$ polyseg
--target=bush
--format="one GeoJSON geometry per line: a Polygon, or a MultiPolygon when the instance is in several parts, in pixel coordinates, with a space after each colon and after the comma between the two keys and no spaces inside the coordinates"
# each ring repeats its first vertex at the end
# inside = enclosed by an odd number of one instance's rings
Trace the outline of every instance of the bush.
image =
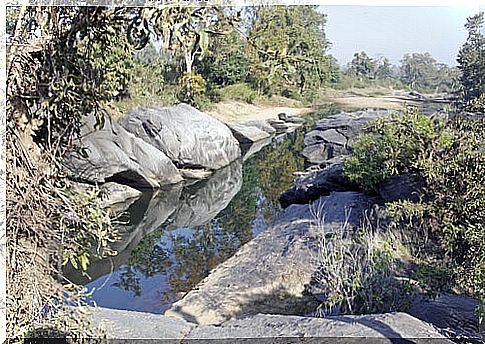
{"type": "Polygon", "coordinates": [[[358,136],[352,150],[352,156],[346,160],[343,174],[353,181],[361,185],[365,190],[370,191],[376,190],[380,182],[390,176],[406,173],[416,173],[419,169],[416,158],[425,152],[433,140],[440,136],[440,142],[446,143],[445,137],[441,137],[440,130],[441,122],[435,123],[432,119],[413,110],[403,115],[395,114],[390,118],[380,118],[369,125],[366,129],[367,133],[358,136]]]}
{"type": "Polygon", "coordinates": [[[437,239],[443,248],[455,275],[457,285],[471,295],[483,295],[485,288],[484,266],[485,262],[485,214],[483,210],[485,203],[485,156],[484,152],[485,132],[485,122],[483,117],[473,118],[458,116],[448,121],[431,119],[412,110],[401,116],[396,115],[389,119],[381,119],[369,125],[369,132],[360,136],[355,145],[352,157],[345,162],[344,174],[367,190],[376,190],[380,182],[389,176],[412,172],[425,186],[421,203],[397,202],[389,205],[389,210],[396,224],[404,226],[422,226],[437,239]]]}
{"type": "Polygon", "coordinates": [[[260,97],[256,91],[251,88],[248,84],[242,83],[231,85],[217,90],[217,94],[219,95],[221,100],[232,100],[243,101],[247,103],[252,104],[260,97]]]}

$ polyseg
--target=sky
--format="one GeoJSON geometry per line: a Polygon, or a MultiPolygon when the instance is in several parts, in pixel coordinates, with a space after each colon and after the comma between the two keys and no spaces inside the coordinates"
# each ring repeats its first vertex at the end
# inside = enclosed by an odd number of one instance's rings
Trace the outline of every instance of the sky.
{"type": "Polygon", "coordinates": [[[394,64],[398,64],[405,53],[417,52],[421,53],[428,52],[438,61],[452,66],[456,66],[456,57],[461,46],[467,38],[467,33],[464,27],[467,17],[478,13],[484,7],[468,4],[463,0],[464,5],[457,6],[352,6],[319,5],[320,11],[327,14],[327,21],[325,31],[328,39],[331,43],[330,53],[338,60],[339,64],[344,65],[351,61],[355,52],[364,51],[371,57],[385,56],[394,64]]]}

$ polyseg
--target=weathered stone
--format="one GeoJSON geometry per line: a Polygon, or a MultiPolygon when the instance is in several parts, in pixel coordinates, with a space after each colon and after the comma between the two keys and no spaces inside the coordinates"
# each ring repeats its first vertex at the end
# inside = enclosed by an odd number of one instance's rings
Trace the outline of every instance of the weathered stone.
{"type": "Polygon", "coordinates": [[[184,178],[189,179],[197,179],[195,180],[205,179],[211,176],[212,175],[212,171],[208,171],[203,169],[180,169],[179,171],[184,178]]]}
{"type": "Polygon", "coordinates": [[[242,319],[231,320],[219,326],[198,326],[191,331],[186,339],[208,339],[215,340],[243,338],[256,338],[264,343],[274,343],[277,337],[277,343],[286,343],[279,339],[288,338],[288,343],[295,343],[295,338],[304,338],[304,342],[314,343],[397,343],[427,343],[434,341],[441,343],[452,343],[439,333],[431,326],[405,313],[389,313],[381,314],[316,318],[282,315],[260,314],[242,319]],[[265,338],[274,340],[266,342],[265,338]]]}
{"type": "Polygon", "coordinates": [[[324,143],[319,143],[321,144],[317,144],[305,147],[302,153],[308,163],[313,164],[322,164],[331,159],[338,156],[348,154],[348,150],[346,148],[339,145],[336,145],[324,143]]]}
{"type": "Polygon", "coordinates": [[[323,131],[321,130],[315,130],[311,131],[305,135],[304,142],[305,146],[322,143],[324,142],[329,143],[345,146],[347,142],[347,138],[336,130],[334,129],[328,129],[323,131]]]}
{"type": "Polygon", "coordinates": [[[178,167],[189,168],[220,169],[241,156],[239,145],[228,127],[214,118],[186,104],[180,104],[172,107],[142,108],[133,110],[120,120],[120,124],[129,131],[167,155],[178,167]]]}
{"type": "Polygon", "coordinates": [[[271,135],[275,134],[276,133],[276,129],[275,129],[265,120],[252,120],[254,121],[250,121],[243,123],[247,125],[256,127],[266,132],[271,135]]]}
{"type": "Polygon", "coordinates": [[[422,298],[417,298],[409,310],[408,313],[417,318],[432,324],[437,327],[443,329],[448,329],[454,331],[456,335],[465,335],[470,336],[477,335],[479,330],[478,325],[478,318],[475,311],[480,302],[470,297],[446,293],[430,300],[422,298]]]}
{"type": "Polygon", "coordinates": [[[231,130],[234,136],[235,136],[239,143],[244,144],[250,144],[270,137],[270,134],[254,126],[250,126],[242,124],[236,123],[227,123],[227,125],[231,130]]]}
{"type": "Polygon", "coordinates": [[[94,129],[95,116],[89,115],[86,124],[82,129],[81,137],[74,142],[74,148],[66,154],[64,163],[72,179],[94,183],[102,183],[111,181],[139,188],[155,188],[161,185],[177,183],[183,179],[176,168],[167,156],[152,146],[130,133],[106,116],[102,128],[94,129]]]}
{"type": "Polygon", "coordinates": [[[172,318],[154,314],[139,312],[109,309],[99,307],[91,308],[93,313],[94,323],[103,327],[111,338],[128,340],[133,339],[139,340],[142,339],[181,339],[187,336],[187,334],[197,326],[182,319],[172,318]]]}
{"type": "Polygon", "coordinates": [[[285,208],[292,204],[306,204],[324,195],[327,195],[335,191],[354,191],[358,190],[358,186],[352,183],[342,175],[343,167],[341,163],[332,165],[320,171],[314,172],[301,178],[297,179],[292,187],[286,190],[280,195],[279,200],[282,207],[285,208]]]}
{"type": "Polygon", "coordinates": [[[273,313],[286,314],[294,312],[309,312],[308,306],[309,300],[303,296],[305,285],[309,283],[317,265],[312,253],[314,239],[317,231],[323,230],[328,231],[350,230],[359,223],[362,212],[367,206],[367,197],[359,193],[345,192],[332,194],[317,200],[311,205],[291,205],[264,231],[244,246],[232,257],[217,267],[200,283],[182,299],[175,303],[165,314],[182,318],[202,324],[219,324],[231,318],[239,318],[260,313],[273,313]],[[319,209],[320,214],[325,214],[325,228],[315,229],[311,225],[314,221],[314,209],[319,209]]]}
{"type": "Polygon", "coordinates": [[[268,122],[276,131],[276,135],[277,134],[288,132],[287,131],[289,127],[288,124],[281,120],[271,119],[269,119],[268,122]]]}
{"type": "Polygon", "coordinates": [[[379,184],[378,192],[382,199],[387,202],[391,202],[399,200],[409,200],[413,202],[418,202],[420,193],[424,185],[424,184],[417,179],[417,178],[410,175],[402,175],[398,176],[392,176],[387,178],[379,184]]]}
{"type": "Polygon", "coordinates": [[[295,117],[288,117],[286,120],[286,122],[290,123],[299,124],[303,124],[305,121],[306,120],[302,118],[297,116],[293,116],[295,117]]]}
{"type": "Polygon", "coordinates": [[[170,339],[175,343],[193,340],[203,343],[239,343],[295,343],[295,339],[302,338],[309,343],[408,343],[427,343],[431,342],[444,343],[452,343],[436,331],[432,326],[405,313],[395,313],[318,318],[286,315],[259,314],[242,319],[234,319],[226,322],[219,326],[194,324],[181,319],[156,314],[110,309],[97,307],[89,309],[93,312],[94,323],[105,329],[109,338],[126,339],[158,339],[168,343],[170,339]]]}

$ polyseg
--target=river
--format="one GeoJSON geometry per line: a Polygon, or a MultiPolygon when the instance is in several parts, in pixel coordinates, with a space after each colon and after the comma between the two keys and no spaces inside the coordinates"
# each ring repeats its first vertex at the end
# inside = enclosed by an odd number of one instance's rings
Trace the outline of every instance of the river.
{"type": "Polygon", "coordinates": [[[321,107],[305,117],[305,124],[294,132],[274,138],[258,152],[246,159],[241,159],[216,172],[207,180],[177,185],[155,191],[146,191],[136,201],[122,205],[124,211],[117,226],[121,237],[112,247],[119,253],[113,257],[92,261],[85,276],[66,268],[66,275],[72,282],[85,285],[89,292],[88,302],[109,308],[157,313],[162,313],[194,287],[218,265],[232,256],[243,245],[258,235],[281,210],[278,200],[279,195],[293,183],[295,171],[304,170],[304,160],[300,153],[303,148],[304,133],[313,125],[314,121],[337,112],[334,106],[321,107]]]}

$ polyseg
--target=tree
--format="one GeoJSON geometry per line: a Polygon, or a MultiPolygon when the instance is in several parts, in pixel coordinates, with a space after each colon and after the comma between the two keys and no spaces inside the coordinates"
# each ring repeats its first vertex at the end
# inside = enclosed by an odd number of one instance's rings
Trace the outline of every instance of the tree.
{"type": "Polygon", "coordinates": [[[387,58],[384,57],[384,58],[377,60],[376,63],[375,78],[380,79],[392,78],[394,75],[392,68],[392,66],[387,58]]]}
{"type": "Polygon", "coordinates": [[[437,61],[428,53],[414,53],[412,54],[405,54],[401,62],[400,72],[402,81],[407,84],[412,88],[425,89],[433,88],[437,84],[438,72],[437,61]]]}
{"type": "Polygon", "coordinates": [[[478,97],[485,92],[485,39],[482,32],[484,21],[484,11],[474,16],[468,18],[465,27],[468,31],[468,36],[467,40],[463,45],[459,52],[457,60],[459,68],[461,72],[461,76],[460,80],[463,88],[464,97],[464,101],[468,102],[478,97]]]}
{"type": "Polygon", "coordinates": [[[373,78],[375,73],[376,67],[376,62],[372,59],[363,51],[362,52],[353,54],[355,55],[349,66],[349,73],[360,78],[360,79],[365,78],[373,78]]]}
{"type": "Polygon", "coordinates": [[[235,30],[226,35],[215,37],[209,44],[207,55],[203,60],[198,63],[197,70],[210,82],[216,85],[220,85],[224,86],[233,84],[244,81],[248,74],[247,70],[248,60],[246,53],[246,42],[235,30]]]}
{"type": "Polygon", "coordinates": [[[325,51],[328,45],[324,31],[325,15],[318,12],[316,6],[263,6],[256,9],[248,36],[249,46],[249,69],[252,76],[251,82],[263,93],[271,94],[288,88],[297,87],[299,92],[303,93],[308,89],[316,89],[328,76],[329,60],[325,55],[325,51]]]}

